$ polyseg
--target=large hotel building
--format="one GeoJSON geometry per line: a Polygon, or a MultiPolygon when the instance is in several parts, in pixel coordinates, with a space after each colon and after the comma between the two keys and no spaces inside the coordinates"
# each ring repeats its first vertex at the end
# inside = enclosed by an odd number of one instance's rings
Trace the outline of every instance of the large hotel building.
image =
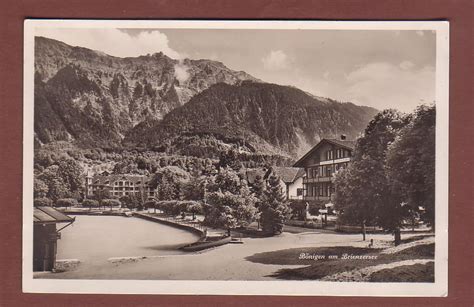
{"type": "Polygon", "coordinates": [[[120,197],[122,196],[136,194],[134,195],[143,194],[147,196],[147,198],[154,197],[157,189],[151,188],[149,184],[151,178],[143,175],[119,174],[115,175],[104,172],[99,175],[92,176],[89,173],[86,178],[86,196],[90,197],[100,190],[107,190],[110,194],[110,196],[120,197]]]}

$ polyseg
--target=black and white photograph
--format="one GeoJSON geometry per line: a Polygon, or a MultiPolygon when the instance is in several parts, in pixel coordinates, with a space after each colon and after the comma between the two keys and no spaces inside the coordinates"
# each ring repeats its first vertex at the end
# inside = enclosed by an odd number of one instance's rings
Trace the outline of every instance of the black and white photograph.
{"type": "Polygon", "coordinates": [[[25,25],[23,219],[23,288],[24,292],[81,293],[336,295],[391,296],[447,296],[448,170],[448,23],[443,21],[421,22],[236,21],[26,20],[25,25]]]}

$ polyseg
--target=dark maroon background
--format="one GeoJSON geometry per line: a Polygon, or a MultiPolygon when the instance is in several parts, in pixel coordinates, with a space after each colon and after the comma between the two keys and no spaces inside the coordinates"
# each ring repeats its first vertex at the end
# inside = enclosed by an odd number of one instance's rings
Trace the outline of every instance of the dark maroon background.
{"type": "Polygon", "coordinates": [[[181,1],[153,0],[73,0],[69,1],[53,0],[2,0],[0,4],[0,145],[0,306],[74,306],[93,305],[139,306],[158,305],[243,306],[253,305],[264,306],[298,305],[302,306],[321,305],[394,306],[406,305],[413,306],[473,306],[473,228],[474,171],[473,167],[474,115],[473,84],[473,25],[474,0],[319,0],[307,1],[283,0],[252,1],[208,0],[204,1],[190,0],[181,1]],[[22,112],[23,20],[28,17],[37,18],[178,19],[307,19],[332,20],[450,20],[450,197],[449,212],[449,296],[445,298],[393,298],[309,297],[221,296],[101,295],[21,294],[21,220],[22,178],[22,112]]]}

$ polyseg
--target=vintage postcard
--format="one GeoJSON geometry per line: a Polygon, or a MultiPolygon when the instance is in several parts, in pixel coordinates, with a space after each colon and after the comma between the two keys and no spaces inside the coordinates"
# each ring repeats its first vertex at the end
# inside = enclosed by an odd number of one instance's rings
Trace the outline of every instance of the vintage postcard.
{"type": "Polygon", "coordinates": [[[23,292],[56,293],[217,294],[248,295],[446,296],[448,261],[448,92],[449,22],[234,21],[26,20],[24,42],[23,292]]]}

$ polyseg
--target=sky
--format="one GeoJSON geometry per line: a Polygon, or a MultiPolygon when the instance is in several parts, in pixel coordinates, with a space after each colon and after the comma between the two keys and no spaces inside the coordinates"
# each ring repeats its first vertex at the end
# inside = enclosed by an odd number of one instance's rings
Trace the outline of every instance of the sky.
{"type": "MultiPolygon", "coordinates": [[[[37,28],[36,35],[56,39],[74,46],[80,46],[100,51],[117,57],[130,57],[161,52],[175,59],[208,59],[220,61],[233,70],[244,71],[263,81],[296,87],[315,95],[372,107],[379,109],[394,108],[408,113],[418,105],[424,103],[433,103],[435,98],[435,74],[436,40],[434,31],[397,30],[249,30],[227,29],[117,29],[109,28],[93,29],[37,28]]],[[[181,78],[186,76],[186,67],[178,66],[181,78]]]]}

